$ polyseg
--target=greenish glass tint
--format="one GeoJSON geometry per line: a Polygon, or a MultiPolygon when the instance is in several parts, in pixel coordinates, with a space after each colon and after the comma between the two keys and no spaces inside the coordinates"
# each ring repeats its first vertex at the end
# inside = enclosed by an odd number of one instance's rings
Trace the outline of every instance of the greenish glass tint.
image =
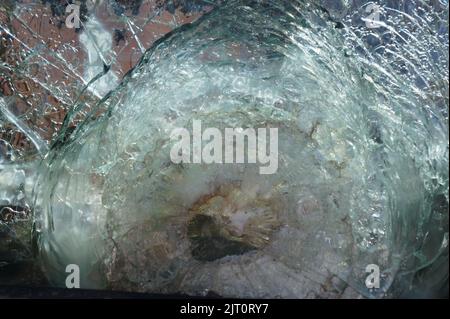
{"type": "Polygon", "coordinates": [[[159,293],[216,294],[227,297],[327,298],[433,296],[448,283],[448,6],[427,6],[417,2],[381,2],[380,27],[370,28],[361,18],[369,15],[363,2],[342,2],[342,7],[323,10],[324,2],[292,1],[231,1],[219,6],[190,25],[180,27],[157,41],[118,85],[91,108],[79,101],[66,118],[60,133],[36,170],[33,235],[42,267],[53,285],[64,286],[66,264],[80,265],[81,287],[159,293]],[[170,161],[170,133],[177,127],[191,128],[193,120],[201,120],[205,127],[277,127],[279,135],[279,169],[274,175],[260,175],[252,164],[177,165],[170,161]],[[239,235],[228,231],[227,204],[211,203],[211,197],[247,209],[255,222],[239,235]],[[370,290],[366,284],[368,264],[380,268],[380,288],[370,290]],[[73,123],[81,112],[83,121],[73,123]]]}

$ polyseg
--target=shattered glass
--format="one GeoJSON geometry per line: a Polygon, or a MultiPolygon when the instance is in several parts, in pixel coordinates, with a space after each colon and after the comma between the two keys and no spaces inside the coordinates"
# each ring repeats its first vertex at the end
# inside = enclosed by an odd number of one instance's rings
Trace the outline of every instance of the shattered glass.
{"type": "Polygon", "coordinates": [[[81,1],[80,29],[65,27],[67,1],[5,1],[0,6],[1,35],[0,166],[0,280],[23,266],[33,278],[17,277],[31,285],[47,281],[48,285],[65,287],[66,264],[79,264],[82,288],[158,293],[215,294],[226,297],[369,298],[436,295],[448,282],[448,1],[379,1],[379,20],[367,20],[374,3],[363,1],[165,1],[81,1]],[[169,160],[172,129],[192,126],[194,120],[202,120],[203,127],[277,127],[279,136],[279,168],[274,175],[260,175],[253,164],[178,165],[169,160]],[[376,265],[381,271],[380,287],[372,290],[366,284],[367,265],[376,265]]]}

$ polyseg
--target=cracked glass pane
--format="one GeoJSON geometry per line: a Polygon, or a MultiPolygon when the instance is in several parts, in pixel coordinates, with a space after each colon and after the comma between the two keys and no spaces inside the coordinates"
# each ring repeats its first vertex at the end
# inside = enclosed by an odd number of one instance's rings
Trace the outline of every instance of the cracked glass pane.
{"type": "Polygon", "coordinates": [[[67,265],[78,266],[80,288],[133,292],[255,298],[362,298],[435,297],[448,292],[448,1],[377,1],[350,0],[334,1],[187,1],[126,0],[39,1],[3,1],[0,8],[0,285],[67,287],[67,265]],[[235,139],[227,140],[227,132],[233,132],[235,139]]]}

